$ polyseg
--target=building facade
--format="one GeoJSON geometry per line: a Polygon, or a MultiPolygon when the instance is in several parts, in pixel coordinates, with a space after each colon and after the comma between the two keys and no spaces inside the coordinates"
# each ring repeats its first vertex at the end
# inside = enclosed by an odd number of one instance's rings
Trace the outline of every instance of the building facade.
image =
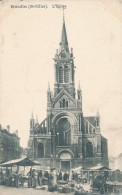
{"type": "Polygon", "coordinates": [[[91,167],[97,165],[97,164],[108,165],[108,157],[107,140],[101,135],[100,126],[100,117],[98,112],[96,116],[86,117],[83,116],[82,105],[82,92],[79,84],[76,95],[75,82],[75,69],[73,53],[73,49],[69,50],[69,48],[66,30],[65,22],[63,19],[63,25],[62,30],[61,41],[59,45],[59,51],[57,48],[54,60],[55,78],[54,89],[54,93],[53,95],[48,85],[47,94],[47,116],[45,120],[40,124],[34,120],[33,115],[30,121],[30,133],[28,145],[28,153],[29,157],[37,160],[41,162],[44,167],[48,166],[55,167],[63,171],[67,171],[73,168],[80,166],[87,167],[91,167]]]}
{"type": "Polygon", "coordinates": [[[14,133],[10,133],[10,129],[9,131],[10,127],[8,126],[7,125],[7,129],[3,129],[0,124],[0,162],[3,162],[8,161],[13,159],[17,159],[21,157],[20,139],[18,136],[18,132],[17,131],[14,133]]]}
{"type": "Polygon", "coordinates": [[[122,153],[121,153],[116,157],[109,157],[109,165],[110,169],[116,170],[120,169],[118,170],[122,171],[122,153]]]}

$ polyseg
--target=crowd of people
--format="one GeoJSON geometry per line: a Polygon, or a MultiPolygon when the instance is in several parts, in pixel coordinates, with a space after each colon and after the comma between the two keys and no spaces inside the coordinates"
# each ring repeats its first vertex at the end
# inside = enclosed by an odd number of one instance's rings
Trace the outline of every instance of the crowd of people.
{"type": "Polygon", "coordinates": [[[12,173],[11,169],[6,168],[6,169],[3,174],[3,172],[1,168],[0,175],[0,184],[3,184],[8,186],[19,187],[19,183],[23,186],[25,181],[26,182],[28,183],[28,188],[35,188],[38,186],[47,185],[51,187],[51,185],[54,186],[60,181],[63,181],[68,182],[69,180],[73,180],[77,182],[77,183],[82,181],[85,183],[87,179],[85,177],[83,178],[77,173],[73,171],[71,173],[67,172],[62,172],[61,170],[56,172],[56,170],[54,169],[44,171],[42,170],[37,170],[30,168],[29,172],[25,175],[19,174],[17,170],[15,173],[12,173]]]}
{"type": "Polygon", "coordinates": [[[102,171],[104,172],[90,172],[92,173],[88,176],[87,172],[82,172],[78,173],[74,171],[70,172],[68,172],[56,171],[55,169],[45,170],[37,170],[30,168],[29,172],[25,175],[19,174],[17,170],[15,173],[12,173],[11,169],[6,168],[6,172],[5,170],[4,174],[1,168],[0,175],[0,184],[1,184],[14,187],[24,186],[24,183],[26,183],[29,189],[30,188],[40,188],[43,186],[48,186],[48,190],[50,191],[54,191],[58,189],[57,188],[58,184],[63,184],[70,183],[71,181],[75,183],[76,184],[83,184],[88,182],[91,187],[99,189],[99,190],[103,195],[106,188],[104,187],[107,181],[109,181],[114,182],[112,181],[122,182],[122,175],[120,171],[119,170],[114,172],[102,171]]]}

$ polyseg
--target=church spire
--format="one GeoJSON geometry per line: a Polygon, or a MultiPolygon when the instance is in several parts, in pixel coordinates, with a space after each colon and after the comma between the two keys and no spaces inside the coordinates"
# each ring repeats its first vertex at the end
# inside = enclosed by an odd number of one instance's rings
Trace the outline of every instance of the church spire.
{"type": "Polygon", "coordinates": [[[63,15],[63,20],[62,33],[61,38],[60,47],[61,53],[64,49],[66,52],[69,52],[69,49],[67,36],[65,23],[64,12],[63,15]]]}
{"type": "Polygon", "coordinates": [[[68,42],[66,30],[64,14],[63,16],[63,24],[62,28],[61,41],[59,45],[59,51],[56,51],[55,58],[54,57],[55,65],[55,77],[54,92],[54,96],[55,96],[63,89],[65,89],[69,94],[75,98],[75,94],[74,77],[75,72],[74,69],[75,68],[74,65],[73,50],[72,48],[70,52],[68,42]]]}

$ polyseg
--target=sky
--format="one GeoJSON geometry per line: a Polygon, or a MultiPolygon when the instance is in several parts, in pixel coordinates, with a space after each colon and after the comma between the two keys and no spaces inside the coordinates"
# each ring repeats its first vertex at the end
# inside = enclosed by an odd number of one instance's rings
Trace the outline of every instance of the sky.
{"type": "Polygon", "coordinates": [[[73,48],[75,58],[74,61],[76,67],[75,72],[75,85],[77,90],[79,80],[81,85],[83,98],[83,112],[84,116],[95,116],[98,108],[100,113],[101,127],[101,132],[108,140],[108,146],[109,156],[116,156],[122,152],[122,85],[121,87],[122,79],[122,28],[121,11],[122,5],[120,0],[113,0],[109,1],[101,0],[95,0],[91,1],[87,0],[75,1],[31,1],[27,0],[23,1],[11,1],[11,3],[7,0],[0,4],[0,123],[4,129],[8,125],[10,125],[10,132],[14,132],[18,128],[18,133],[21,140],[21,146],[26,147],[29,137],[29,125],[32,112],[33,111],[35,119],[37,114],[39,122],[40,122],[46,118],[47,95],[46,97],[48,82],[50,82],[51,90],[53,90],[54,76],[54,64],[53,60],[56,51],[59,47],[63,18],[63,13],[61,9],[57,8],[53,8],[56,4],[61,5],[66,5],[65,16],[67,35],[70,49],[72,46],[73,48]],[[47,5],[48,8],[33,8],[29,9],[27,5],[47,5]],[[28,8],[10,8],[11,5],[26,5],[28,8]]]}

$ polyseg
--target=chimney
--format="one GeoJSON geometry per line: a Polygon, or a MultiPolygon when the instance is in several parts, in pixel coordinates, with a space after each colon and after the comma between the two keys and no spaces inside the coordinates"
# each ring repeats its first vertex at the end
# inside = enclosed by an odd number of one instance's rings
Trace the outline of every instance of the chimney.
{"type": "Polygon", "coordinates": [[[10,132],[10,125],[7,125],[7,131],[10,132]]]}
{"type": "Polygon", "coordinates": [[[18,138],[18,130],[16,130],[15,133],[18,138]]]}

